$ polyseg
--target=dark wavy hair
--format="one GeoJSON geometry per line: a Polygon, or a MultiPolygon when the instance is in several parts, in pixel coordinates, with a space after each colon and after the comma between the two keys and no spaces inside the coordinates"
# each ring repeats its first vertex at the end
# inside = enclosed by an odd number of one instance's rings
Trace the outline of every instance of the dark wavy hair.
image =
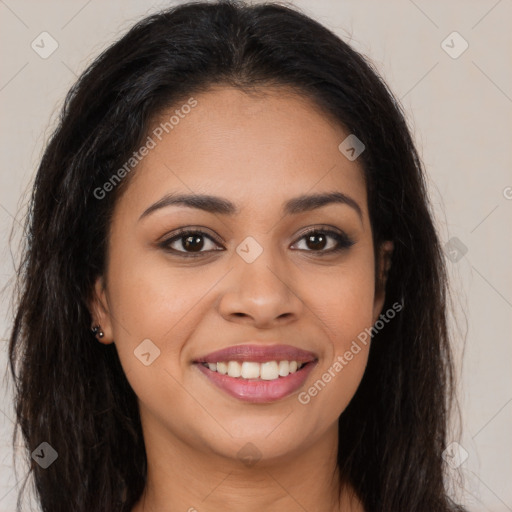
{"type": "Polygon", "coordinates": [[[114,345],[97,344],[91,330],[90,300],[94,282],[105,270],[108,231],[114,206],[130,177],[99,201],[94,194],[145,140],[151,124],[164,110],[217,84],[248,91],[269,87],[286,87],[312,100],[323,111],[365,144],[366,149],[359,158],[365,176],[376,263],[380,244],[387,239],[394,242],[393,262],[387,278],[385,310],[397,301],[404,304],[400,315],[374,335],[367,367],[356,394],[339,419],[338,465],[341,477],[353,485],[367,511],[398,512],[431,512],[464,511],[447,493],[442,453],[446,446],[450,413],[456,404],[454,366],[447,325],[448,286],[444,258],[427,195],[425,173],[400,106],[370,62],[332,32],[293,7],[271,3],[251,5],[233,1],[185,3],[145,17],[106,50],[85,71],[67,94],[58,124],[46,148],[35,178],[26,221],[26,236],[15,294],[15,317],[9,347],[10,368],[15,384],[16,437],[21,429],[30,466],[18,498],[18,510],[28,479],[32,475],[43,512],[130,512],[145,487],[147,463],[136,396],[125,377],[114,345]],[[29,455],[44,440],[58,452],[58,460],[43,470],[29,455]]]}

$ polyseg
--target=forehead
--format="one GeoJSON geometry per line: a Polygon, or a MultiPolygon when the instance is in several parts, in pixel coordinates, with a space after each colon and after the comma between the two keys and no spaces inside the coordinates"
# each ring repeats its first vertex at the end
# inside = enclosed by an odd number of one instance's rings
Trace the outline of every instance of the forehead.
{"type": "Polygon", "coordinates": [[[182,108],[186,100],[161,113],[153,122],[148,133],[155,145],[138,164],[125,194],[132,208],[142,211],[148,203],[156,201],[169,192],[192,193],[207,193],[229,198],[243,209],[248,210],[266,208],[278,202],[280,206],[287,198],[304,194],[337,190],[353,197],[360,204],[363,215],[367,215],[366,192],[363,170],[357,161],[350,161],[339,151],[338,146],[349,134],[341,125],[325,114],[309,99],[282,88],[263,89],[248,93],[229,87],[217,87],[191,97],[196,101],[194,108],[182,108]]]}

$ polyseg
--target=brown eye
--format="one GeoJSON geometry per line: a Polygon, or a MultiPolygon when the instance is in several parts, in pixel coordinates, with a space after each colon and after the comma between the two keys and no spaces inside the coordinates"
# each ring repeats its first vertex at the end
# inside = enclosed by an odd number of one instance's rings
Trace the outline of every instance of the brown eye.
{"type": "Polygon", "coordinates": [[[332,230],[323,230],[318,228],[308,232],[301,237],[300,241],[305,240],[306,249],[300,247],[299,250],[305,250],[308,252],[318,252],[319,255],[326,254],[331,254],[348,248],[356,243],[346,235],[332,230]],[[326,249],[329,239],[332,239],[336,242],[326,249]]]}
{"type": "Polygon", "coordinates": [[[320,250],[324,249],[327,242],[328,237],[326,237],[324,233],[314,233],[306,236],[306,244],[310,249],[315,250],[320,250]]]}
{"type": "Polygon", "coordinates": [[[200,251],[204,245],[204,240],[202,235],[189,235],[186,237],[181,237],[182,242],[182,246],[186,251],[190,250],[194,252],[200,251]]]}
{"type": "Polygon", "coordinates": [[[202,231],[192,230],[183,230],[174,236],[159,243],[159,246],[165,250],[171,252],[177,252],[184,256],[198,256],[206,252],[220,249],[215,249],[217,242],[211,237],[202,231]],[[212,247],[208,247],[208,242],[214,246],[212,247]]]}

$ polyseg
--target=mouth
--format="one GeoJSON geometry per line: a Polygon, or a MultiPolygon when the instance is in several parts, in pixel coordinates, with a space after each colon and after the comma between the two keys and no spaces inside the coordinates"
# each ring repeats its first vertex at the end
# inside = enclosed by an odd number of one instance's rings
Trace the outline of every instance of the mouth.
{"type": "Polygon", "coordinates": [[[195,365],[210,382],[228,394],[240,400],[255,403],[267,403],[284,398],[294,393],[302,386],[318,360],[315,354],[291,346],[283,345],[266,346],[256,345],[240,345],[218,351],[194,361],[195,365]]]}

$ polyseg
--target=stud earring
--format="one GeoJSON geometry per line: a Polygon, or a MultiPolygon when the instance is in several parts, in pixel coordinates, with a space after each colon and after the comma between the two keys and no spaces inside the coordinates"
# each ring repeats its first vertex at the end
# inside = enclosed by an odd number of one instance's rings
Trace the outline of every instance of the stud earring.
{"type": "Polygon", "coordinates": [[[91,328],[92,333],[96,336],[100,338],[102,338],[104,337],[104,333],[101,329],[100,325],[96,325],[91,328]]]}

